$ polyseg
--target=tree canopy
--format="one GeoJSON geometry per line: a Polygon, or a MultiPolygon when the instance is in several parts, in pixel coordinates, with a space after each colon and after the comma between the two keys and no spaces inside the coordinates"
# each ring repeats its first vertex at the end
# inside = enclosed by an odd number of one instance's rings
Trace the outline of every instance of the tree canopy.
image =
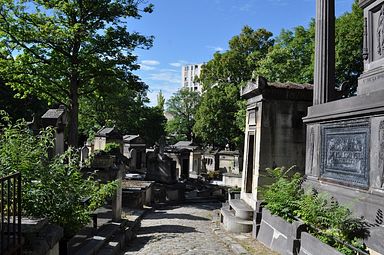
{"type": "Polygon", "coordinates": [[[128,32],[127,22],[129,18],[140,19],[143,12],[152,12],[152,4],[144,6],[147,1],[137,0],[124,1],[120,0],[109,1],[97,0],[68,1],[54,0],[47,1],[39,0],[32,1],[12,0],[5,0],[0,7],[0,75],[9,86],[18,91],[23,95],[33,94],[52,103],[59,103],[66,106],[70,114],[69,145],[78,146],[78,118],[81,99],[85,98],[89,100],[98,99],[107,92],[129,89],[133,93],[129,100],[141,102],[146,86],[131,72],[139,68],[136,62],[136,56],[132,53],[135,48],[149,48],[152,44],[152,37],[147,37],[135,32],[128,32]]]}
{"type": "Polygon", "coordinates": [[[195,134],[203,143],[222,147],[228,144],[232,147],[239,147],[243,138],[245,105],[240,98],[239,90],[244,82],[250,80],[253,72],[258,65],[259,61],[263,59],[268,52],[269,48],[273,46],[274,42],[272,38],[272,33],[264,29],[254,30],[248,26],[245,26],[239,35],[233,37],[229,42],[229,50],[223,53],[216,52],[211,60],[207,64],[203,66],[200,81],[203,85],[204,91],[199,108],[196,115],[196,123],[194,129],[195,134]]]}
{"type": "Polygon", "coordinates": [[[166,131],[167,129],[168,134],[175,136],[176,140],[192,140],[193,136],[192,133],[195,122],[195,116],[200,100],[200,96],[198,92],[189,90],[188,88],[182,88],[175,93],[166,103],[167,107],[167,112],[172,115],[172,119],[167,122],[166,131]]]}

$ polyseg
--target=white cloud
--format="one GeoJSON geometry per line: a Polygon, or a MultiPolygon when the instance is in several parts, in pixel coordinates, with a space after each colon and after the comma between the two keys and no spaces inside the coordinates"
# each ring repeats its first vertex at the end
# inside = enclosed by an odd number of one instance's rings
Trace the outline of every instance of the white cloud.
{"type": "Polygon", "coordinates": [[[181,66],[186,64],[189,62],[184,60],[179,60],[179,61],[171,63],[168,64],[174,67],[181,67],[181,66]]]}
{"type": "Polygon", "coordinates": [[[166,71],[164,72],[158,72],[150,73],[147,77],[147,79],[155,81],[161,81],[165,82],[181,84],[181,79],[180,74],[173,72],[166,71]]]}
{"type": "Polygon", "coordinates": [[[225,49],[219,46],[206,46],[206,47],[215,51],[216,52],[223,52],[224,50],[225,49]]]}
{"type": "Polygon", "coordinates": [[[182,64],[177,62],[178,63],[170,63],[169,65],[173,66],[174,67],[181,67],[182,64]]]}
{"type": "Polygon", "coordinates": [[[142,64],[138,64],[140,65],[140,69],[146,71],[154,70],[156,68],[154,67],[142,64]]]}
{"type": "Polygon", "coordinates": [[[156,60],[143,60],[142,59],[141,64],[149,66],[155,66],[160,64],[160,62],[156,60]]]}

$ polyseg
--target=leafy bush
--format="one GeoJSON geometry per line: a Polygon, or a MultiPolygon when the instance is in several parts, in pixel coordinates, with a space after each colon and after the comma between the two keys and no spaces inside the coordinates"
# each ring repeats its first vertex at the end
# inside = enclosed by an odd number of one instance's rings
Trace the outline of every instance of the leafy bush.
{"type": "Polygon", "coordinates": [[[300,185],[302,179],[298,173],[296,173],[291,177],[288,176],[288,173],[294,168],[292,167],[287,170],[283,167],[279,167],[273,169],[267,168],[267,173],[275,180],[272,184],[261,190],[264,201],[267,203],[266,208],[271,211],[271,213],[279,216],[283,218],[288,221],[292,221],[293,212],[297,210],[297,201],[300,197],[302,192],[300,185]]]}
{"type": "Polygon", "coordinates": [[[89,213],[98,207],[102,205],[107,197],[111,196],[116,187],[116,183],[101,184],[94,181],[91,177],[87,179],[83,179],[79,169],[79,154],[74,149],[70,148],[63,154],[52,159],[48,158],[48,153],[53,147],[54,129],[48,128],[40,131],[38,135],[34,135],[27,125],[25,121],[18,121],[12,125],[7,116],[3,114],[3,120],[2,133],[0,133],[0,176],[20,171],[22,175],[22,205],[24,216],[41,217],[47,217],[51,223],[57,224],[63,227],[65,232],[66,236],[72,235],[90,220],[89,213]],[[90,198],[90,202],[87,205],[81,202],[86,198],[90,198]]]}
{"type": "Polygon", "coordinates": [[[109,152],[113,153],[121,151],[120,150],[120,144],[112,142],[113,143],[107,143],[105,146],[104,152],[105,150],[105,152],[109,152]]]}
{"type": "Polygon", "coordinates": [[[266,208],[270,210],[272,214],[277,215],[291,222],[296,217],[300,218],[303,222],[309,226],[309,231],[315,236],[344,254],[351,255],[356,253],[352,249],[335,240],[336,238],[357,248],[364,250],[366,249],[365,245],[360,240],[366,236],[367,232],[364,221],[360,218],[353,217],[352,212],[346,207],[339,204],[326,193],[318,193],[311,190],[304,192],[301,187],[302,177],[297,173],[289,178],[288,173],[292,168],[288,169],[286,172],[284,168],[267,169],[267,171],[273,178],[275,182],[264,189],[263,192],[264,199],[267,204],[266,208]]]}
{"type": "Polygon", "coordinates": [[[367,248],[360,240],[365,237],[367,233],[364,221],[360,218],[353,217],[352,212],[346,207],[339,204],[326,193],[316,193],[309,189],[298,201],[298,210],[294,212],[303,222],[312,227],[310,232],[325,243],[335,248],[344,254],[351,255],[357,254],[352,249],[336,241],[334,238],[350,244],[356,248],[363,250],[367,248]]]}

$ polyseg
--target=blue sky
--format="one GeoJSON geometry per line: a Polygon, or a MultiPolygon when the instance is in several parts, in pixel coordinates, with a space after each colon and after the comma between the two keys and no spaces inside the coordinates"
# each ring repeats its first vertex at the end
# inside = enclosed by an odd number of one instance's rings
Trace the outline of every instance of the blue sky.
{"type": "MultiPolygon", "coordinates": [[[[282,29],[290,29],[299,25],[307,26],[311,18],[315,17],[315,0],[153,0],[151,1],[155,5],[154,12],[150,14],[144,14],[141,20],[132,20],[128,24],[130,31],[136,31],[146,35],[151,35],[155,36],[154,45],[150,50],[135,50],[139,57],[138,61],[142,69],[136,72],[149,86],[148,95],[151,101],[150,105],[156,105],[156,96],[161,89],[167,99],[181,87],[181,65],[188,63],[201,63],[209,61],[215,51],[225,51],[229,40],[235,35],[239,34],[244,25],[248,25],[255,29],[263,27],[272,32],[276,37],[282,29]]],[[[336,16],[351,10],[353,0],[336,0],[336,16]]]]}

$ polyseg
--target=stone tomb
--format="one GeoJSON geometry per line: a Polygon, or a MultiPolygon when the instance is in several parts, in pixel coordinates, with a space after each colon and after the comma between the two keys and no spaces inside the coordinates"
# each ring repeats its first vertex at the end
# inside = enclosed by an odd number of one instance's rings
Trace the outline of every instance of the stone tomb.
{"type": "Polygon", "coordinates": [[[253,231],[255,233],[258,227],[252,224],[254,220],[260,220],[260,206],[261,202],[258,192],[260,187],[271,182],[266,176],[265,169],[278,166],[284,166],[289,167],[293,165],[298,167],[294,170],[304,172],[305,150],[305,128],[301,118],[306,115],[307,107],[311,105],[312,93],[312,85],[308,84],[282,83],[268,83],[263,77],[258,77],[257,79],[250,82],[242,89],[241,94],[247,101],[245,140],[243,168],[242,175],[240,199],[229,199],[228,203],[224,204],[221,210],[221,221],[227,230],[236,233],[253,231]]]}
{"type": "Polygon", "coordinates": [[[130,159],[129,167],[129,171],[137,171],[143,173],[147,172],[146,171],[146,144],[143,138],[138,135],[124,135],[123,138],[123,155],[129,159],[130,159]]]}
{"type": "Polygon", "coordinates": [[[306,116],[308,106],[312,105],[312,85],[308,84],[280,83],[268,83],[263,77],[258,77],[257,80],[250,82],[242,89],[241,94],[243,98],[247,99],[247,107],[243,169],[242,182],[241,198],[255,210],[258,199],[258,188],[271,181],[266,177],[265,169],[280,166],[290,167],[296,165],[296,170],[300,171],[304,174],[305,152],[305,127],[302,121],[302,117],[306,116]]]}
{"type": "Polygon", "coordinates": [[[336,100],[335,81],[335,69],[334,0],[317,0],[316,25],[315,78],[313,105],[308,108],[308,115],[303,119],[307,125],[306,168],[307,184],[317,189],[329,192],[342,203],[352,206],[356,215],[364,216],[371,224],[370,235],[367,240],[368,247],[380,253],[384,253],[383,229],[384,191],[384,77],[384,0],[360,0],[359,4],[364,10],[364,46],[363,50],[364,64],[364,72],[360,77],[358,83],[357,96],[344,99],[336,100]]]}

